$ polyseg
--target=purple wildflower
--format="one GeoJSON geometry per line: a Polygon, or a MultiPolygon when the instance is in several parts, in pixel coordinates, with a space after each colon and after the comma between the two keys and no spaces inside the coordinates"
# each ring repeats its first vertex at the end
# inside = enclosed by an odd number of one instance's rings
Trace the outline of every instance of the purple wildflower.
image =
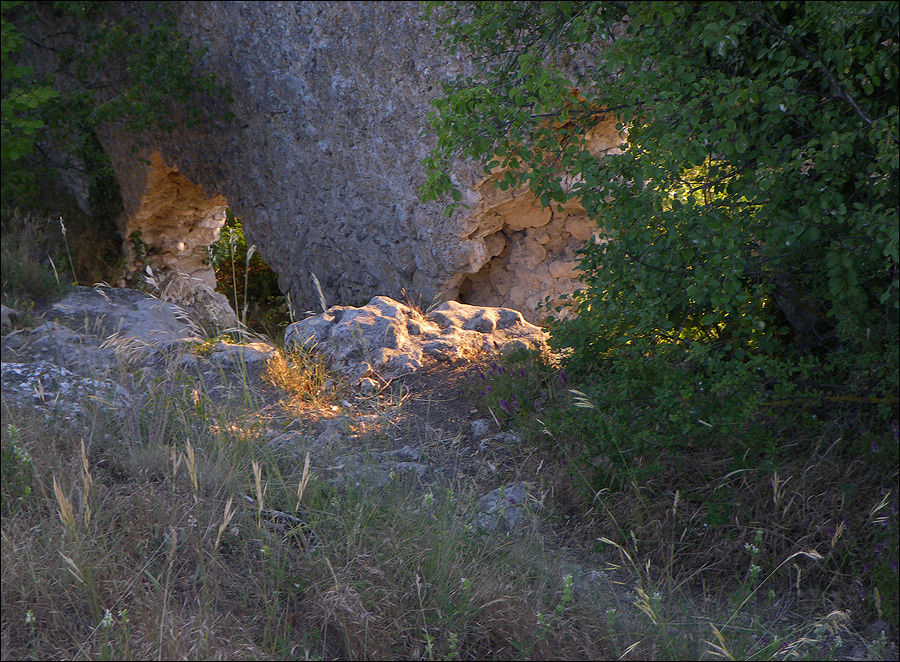
{"type": "Polygon", "coordinates": [[[894,558],[889,561],[888,564],[889,569],[894,573],[898,573],[898,559],[894,558]]]}
{"type": "Polygon", "coordinates": [[[565,387],[566,386],[568,382],[567,377],[564,371],[561,370],[558,374],[557,377],[559,382],[561,386],[565,387]]]}
{"type": "Polygon", "coordinates": [[[524,368],[520,367],[518,371],[518,373],[519,377],[524,378],[526,377],[526,372],[524,368]]]}
{"type": "Polygon", "coordinates": [[[508,402],[503,398],[499,398],[498,403],[499,407],[505,412],[507,413],[511,413],[510,406],[508,402]]]}
{"type": "Polygon", "coordinates": [[[512,396],[510,404],[511,412],[514,412],[518,410],[519,406],[516,396],[512,396]]]}

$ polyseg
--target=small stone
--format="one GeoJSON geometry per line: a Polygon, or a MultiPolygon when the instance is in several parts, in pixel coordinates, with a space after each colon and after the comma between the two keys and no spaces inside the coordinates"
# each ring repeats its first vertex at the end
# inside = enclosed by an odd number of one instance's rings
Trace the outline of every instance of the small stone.
{"type": "Polygon", "coordinates": [[[428,471],[429,467],[423,464],[415,462],[399,462],[395,465],[397,471],[402,474],[415,473],[419,479],[424,479],[428,471]]]}
{"type": "Polygon", "coordinates": [[[481,439],[488,435],[490,431],[491,419],[483,418],[471,422],[471,432],[474,439],[481,439]]]}
{"type": "Polygon", "coordinates": [[[476,527],[485,532],[491,532],[495,531],[508,532],[514,530],[520,523],[524,514],[523,505],[527,498],[527,491],[523,482],[509,484],[494,490],[482,497],[477,504],[477,508],[480,512],[475,518],[476,527]]]}
{"type": "Polygon", "coordinates": [[[366,377],[360,380],[359,387],[361,392],[368,395],[374,393],[378,390],[379,386],[377,382],[373,379],[366,377]]]}
{"type": "Polygon", "coordinates": [[[416,462],[421,458],[421,452],[417,449],[415,449],[407,445],[405,445],[400,449],[389,451],[384,453],[384,456],[397,460],[416,462]]]}
{"type": "Polygon", "coordinates": [[[885,637],[890,637],[890,625],[884,621],[879,619],[870,624],[869,629],[870,635],[875,638],[880,637],[883,633],[885,637]]]}
{"type": "Polygon", "coordinates": [[[14,324],[19,315],[15,309],[0,304],[0,325],[4,328],[11,328],[14,324]]]}
{"type": "Polygon", "coordinates": [[[499,433],[492,438],[496,443],[500,443],[512,445],[516,445],[521,443],[521,437],[515,433],[510,431],[505,431],[499,433]]]}

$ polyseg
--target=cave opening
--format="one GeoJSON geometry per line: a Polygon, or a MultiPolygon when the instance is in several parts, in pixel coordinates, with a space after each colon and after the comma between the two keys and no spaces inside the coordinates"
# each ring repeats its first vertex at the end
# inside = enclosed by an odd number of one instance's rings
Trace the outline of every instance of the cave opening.
{"type": "Polygon", "coordinates": [[[254,245],[247,245],[242,222],[230,208],[226,208],[226,219],[218,240],[209,247],[209,259],[215,273],[216,291],[222,294],[241,317],[241,321],[252,330],[261,331],[274,338],[292,321],[288,303],[278,284],[278,275],[264,260],[254,245]]]}
{"type": "Polygon", "coordinates": [[[527,193],[499,200],[491,199],[477,212],[477,225],[467,239],[475,244],[472,254],[480,256],[470,262],[476,268],[470,273],[461,273],[456,296],[460,302],[475,305],[506,307],[518,310],[531,322],[544,323],[548,314],[547,303],[555,307],[580,286],[577,250],[597,234],[598,228],[577,204],[556,205],[552,208],[543,206],[533,195],[527,193]]]}
{"type": "Polygon", "coordinates": [[[127,268],[131,275],[125,280],[129,284],[142,283],[158,291],[160,298],[177,304],[189,311],[206,331],[216,333],[239,326],[239,322],[254,330],[272,332],[289,321],[287,306],[278,288],[277,276],[263,260],[255,246],[247,246],[241,222],[231,211],[228,200],[220,193],[210,195],[180,172],[177,167],[167,165],[159,153],[155,152],[150,157],[141,193],[124,223],[124,249],[127,268]]]}

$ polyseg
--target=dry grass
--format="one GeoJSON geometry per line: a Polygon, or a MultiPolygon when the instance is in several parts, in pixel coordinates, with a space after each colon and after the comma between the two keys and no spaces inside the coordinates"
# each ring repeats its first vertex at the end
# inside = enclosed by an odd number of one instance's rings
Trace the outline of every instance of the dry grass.
{"type": "MultiPolygon", "coordinates": [[[[588,495],[577,441],[543,422],[532,431],[544,444],[496,449],[487,468],[471,471],[476,459],[461,437],[430,426],[468,411],[438,401],[411,426],[391,413],[412,405],[409,390],[386,391],[355,404],[334,439],[328,452],[345,453],[363,437],[375,447],[413,438],[431,462],[455,470],[455,479],[435,479],[425,487],[415,477],[397,477],[377,491],[329,483],[300,447],[292,455],[268,445],[269,431],[296,421],[345,415],[347,391],[312,352],[276,353],[264,377],[283,397],[280,404],[264,407],[262,390],[244,373],[219,380],[238,391],[226,398],[189,379],[174,393],[148,385],[138,414],[118,418],[98,407],[77,429],[33,409],[2,402],[3,506],[0,576],[0,642],[3,659],[256,659],[260,658],[561,659],[892,657],[890,644],[861,629],[860,614],[889,613],[888,598],[860,595],[854,556],[876,548],[897,523],[894,503],[863,461],[839,453],[840,426],[804,443],[776,470],[730,468],[729,460],[702,443],[660,457],[638,457],[608,485],[588,495]],[[527,480],[543,503],[520,534],[481,535],[470,526],[475,503],[488,485],[510,480],[527,480]],[[603,578],[593,589],[564,578],[579,573],[572,560],[603,578]]],[[[111,337],[124,368],[140,348],[111,337]]],[[[590,410],[581,407],[575,417],[584,421],[590,410]]],[[[491,415],[508,421],[494,404],[491,415]]]]}
{"type": "MultiPolygon", "coordinates": [[[[3,443],[15,442],[31,457],[33,494],[10,506],[2,521],[2,645],[4,658],[53,659],[188,658],[192,659],[293,658],[579,658],[610,654],[595,606],[564,602],[555,556],[534,533],[520,538],[482,536],[471,529],[469,516],[476,496],[464,483],[446,483],[427,505],[416,482],[397,478],[374,497],[364,490],[339,489],[323,482],[303,461],[288,462],[265,444],[265,425],[255,408],[237,409],[233,401],[218,407],[202,394],[150,397],[136,419],[126,425],[100,410],[77,432],[34,411],[3,404],[3,443]],[[284,524],[288,515],[302,520],[302,527],[284,524]],[[539,612],[548,617],[536,628],[539,612]]],[[[268,375],[307,407],[314,407],[325,376],[314,363],[298,367],[281,357],[268,375]]]]}
{"type": "Polygon", "coordinates": [[[311,409],[322,410],[334,400],[339,390],[340,383],[339,376],[329,373],[324,359],[309,349],[299,348],[290,353],[278,352],[268,361],[265,376],[268,382],[286,393],[283,404],[286,410],[300,414],[311,409]]]}
{"type": "Polygon", "coordinates": [[[474,374],[466,388],[481,400],[484,413],[493,411],[541,451],[542,484],[565,521],[577,523],[577,539],[609,560],[607,570],[632,588],[630,604],[638,609],[637,619],[628,618],[617,604],[615,645],[629,657],[676,659],[706,657],[781,659],[800,656],[872,659],[890,659],[896,652],[896,610],[897,464],[879,464],[873,440],[872,456],[850,455],[840,440],[850,426],[866,419],[828,411],[832,425],[820,427],[817,437],[784,434],[777,465],[735,468],[735,457],[703,427],[695,440],[686,436],[673,445],[636,452],[634,440],[609,426],[610,413],[599,411],[585,394],[558,383],[552,370],[519,373],[519,361],[474,374]],[[503,414],[516,394],[520,403],[534,400],[539,386],[543,391],[543,412],[503,414]],[[887,621],[889,635],[883,640],[869,627],[887,621]]]}

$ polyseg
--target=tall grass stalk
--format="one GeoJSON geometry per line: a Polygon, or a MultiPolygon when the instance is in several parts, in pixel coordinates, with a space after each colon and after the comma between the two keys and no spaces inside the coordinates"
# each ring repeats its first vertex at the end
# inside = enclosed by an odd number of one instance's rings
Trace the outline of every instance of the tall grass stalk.
{"type": "Polygon", "coordinates": [[[310,274],[314,284],[319,300],[320,306],[323,312],[327,312],[327,306],[324,294],[318,279],[314,273],[310,270],[310,274]]]}
{"type": "Polygon", "coordinates": [[[59,517],[66,530],[70,535],[74,536],[76,532],[76,527],[73,508],[71,500],[65,495],[55,475],[52,479],[53,492],[57,503],[59,517]]]}
{"type": "Polygon", "coordinates": [[[70,267],[73,277],[73,283],[77,283],[77,277],[72,257],[67,239],[67,230],[62,215],[58,219],[67,255],[70,263],[70,267]]]}
{"type": "Polygon", "coordinates": [[[236,257],[235,252],[237,244],[237,235],[233,228],[228,228],[229,236],[229,251],[231,268],[234,302],[234,308],[235,312],[240,310],[238,303],[238,290],[236,282],[236,268],[235,270],[236,257]]]}
{"type": "Polygon", "coordinates": [[[248,249],[245,256],[244,293],[244,303],[242,311],[241,320],[242,326],[246,326],[247,310],[249,302],[249,292],[248,285],[249,281],[250,265],[252,258],[257,251],[257,247],[254,243],[248,249]]]}
{"type": "Polygon", "coordinates": [[[80,441],[80,455],[82,463],[81,476],[83,487],[83,520],[86,528],[90,525],[91,515],[90,497],[93,486],[93,479],[91,475],[89,462],[83,439],[80,441]]]}

